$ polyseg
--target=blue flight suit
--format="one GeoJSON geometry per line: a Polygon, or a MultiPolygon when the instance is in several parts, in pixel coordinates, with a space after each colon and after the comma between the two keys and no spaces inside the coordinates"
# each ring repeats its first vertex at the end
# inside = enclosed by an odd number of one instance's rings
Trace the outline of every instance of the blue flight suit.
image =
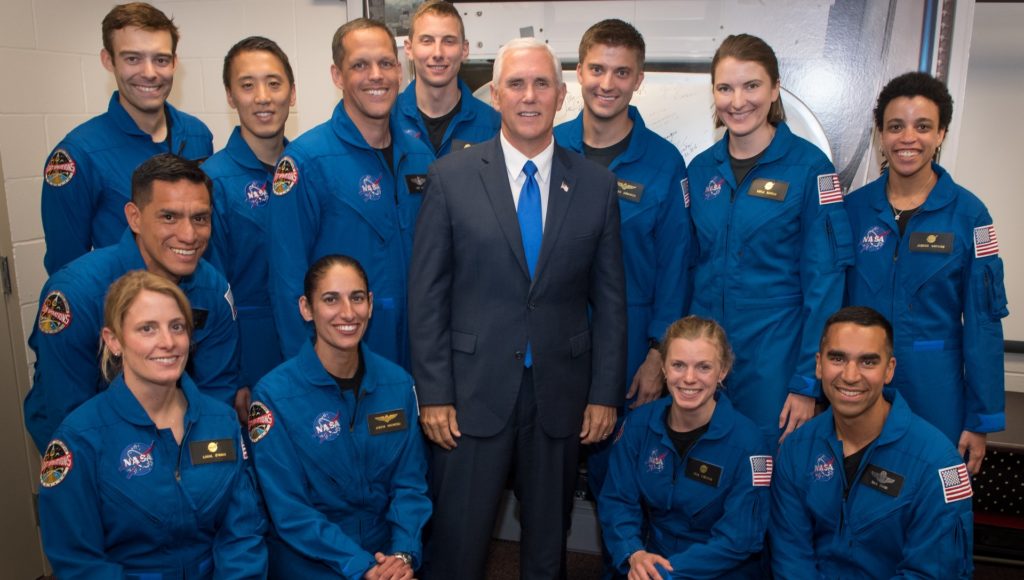
{"type": "Polygon", "coordinates": [[[45,267],[50,276],[79,256],[93,249],[116,244],[127,225],[123,207],[131,198],[131,175],[139,165],[154,155],[170,152],[191,159],[203,159],[212,154],[212,134],[200,120],[176,109],[168,103],[165,107],[169,136],[164,142],[155,143],[150,135],[141,130],[119,102],[119,94],[116,90],[110,98],[107,112],[89,120],[72,130],[52,151],[45,166],[41,200],[42,218],[46,244],[45,267]]]}
{"type": "Polygon", "coordinates": [[[427,168],[434,156],[427,146],[391,128],[395,168],[387,168],[383,154],[369,146],[339,101],[330,120],[308,131],[288,145],[275,173],[271,199],[270,240],[270,285],[271,301],[284,355],[293,356],[312,335],[311,327],[302,321],[297,302],[303,291],[303,279],[309,266],[325,254],[343,254],[353,257],[365,268],[373,295],[373,316],[364,339],[372,350],[408,369],[410,365],[408,340],[407,275],[416,218],[425,188],[427,168]]]}
{"type": "MultiPolygon", "coordinates": [[[[692,225],[689,215],[687,172],[684,160],[676,147],[647,128],[637,108],[630,105],[627,113],[633,124],[629,145],[608,167],[617,177],[627,303],[627,357],[625,395],[650,349],[650,339],[661,340],[668,326],[684,314],[690,291],[688,269],[691,249],[692,225]]],[[[595,498],[599,496],[607,473],[611,444],[606,441],[593,444],[587,457],[588,483],[595,498]]],[[[582,111],[576,118],[554,128],[555,139],[562,146],[584,155],[582,111]]],[[[630,410],[625,403],[620,410],[619,423],[630,410]]],[[[607,554],[603,554],[608,572],[612,566],[607,554]]]]}
{"type": "MultiPolygon", "coordinates": [[[[36,355],[33,385],[26,397],[24,404],[26,426],[38,449],[43,450],[57,428],[70,412],[105,388],[107,383],[101,376],[98,356],[105,298],[109,285],[127,272],[146,268],[132,231],[126,227],[118,244],[83,255],[50,277],[41,290],[37,320],[27,343],[36,355]]],[[[230,288],[222,276],[203,259],[194,272],[178,282],[191,304],[196,325],[192,338],[192,348],[188,364],[189,372],[202,387],[204,393],[232,406],[239,385],[237,345],[238,334],[230,288]]]]}
{"type": "Polygon", "coordinates": [[[660,569],[663,578],[731,578],[760,576],[760,559],[770,506],[771,459],[761,433],[753,423],[734,409],[727,396],[720,392],[716,396],[717,403],[707,431],[684,457],[680,457],[667,432],[665,420],[672,403],[671,397],[665,397],[641,407],[630,414],[616,439],[612,453],[609,474],[601,493],[598,505],[604,540],[619,571],[625,574],[629,572],[629,557],[640,549],[666,557],[674,570],[669,574],[660,569]]]}
{"type": "Polygon", "coordinates": [[[718,321],[727,332],[737,359],[726,382],[734,406],[757,424],[774,446],[780,434],[778,419],[789,392],[818,398],[821,388],[815,376],[815,355],[826,318],[841,307],[846,269],[852,262],[852,237],[834,167],[817,147],[792,133],[785,123],[778,123],[774,139],[741,183],[735,183],[728,151],[729,134],[694,159],[688,169],[693,191],[690,209],[696,232],[698,251],[694,273],[691,313],[718,321]]]}
{"type": "Polygon", "coordinates": [[[184,419],[184,436],[179,446],[170,429],[158,429],[119,375],[107,390],[81,405],[59,427],[43,458],[39,499],[40,525],[45,553],[59,577],[103,580],[115,578],[141,580],[265,578],[268,557],[263,537],[267,527],[250,471],[244,467],[245,449],[234,410],[200,392],[187,374],[182,376],[180,385],[188,404],[184,419]]]}
{"type": "Polygon", "coordinates": [[[225,148],[208,159],[202,166],[213,182],[213,221],[212,234],[205,258],[222,272],[231,286],[238,313],[241,385],[252,386],[264,375],[284,361],[270,303],[268,243],[270,214],[269,202],[274,168],[265,166],[256,156],[242,137],[240,128],[236,126],[225,148]]]}
{"type": "MultiPolygon", "coordinates": [[[[628,313],[627,382],[630,383],[649,352],[649,339],[661,340],[668,326],[683,316],[690,289],[688,268],[692,236],[692,225],[689,215],[687,172],[683,158],[676,147],[646,127],[636,107],[630,106],[627,113],[634,124],[628,148],[607,167],[617,176],[628,313]]],[[[559,144],[583,155],[583,112],[577,118],[555,127],[554,134],[559,144]]]]}
{"type": "Polygon", "coordinates": [[[931,164],[939,178],[924,204],[912,216],[902,239],[886,195],[888,170],[878,179],[848,196],[846,206],[857,243],[854,266],[847,280],[847,303],[873,307],[889,319],[894,327],[894,352],[897,362],[892,386],[899,390],[915,414],[937,426],[956,446],[964,429],[982,434],[1005,429],[1003,333],[1001,319],[1008,315],[1003,266],[997,250],[989,255],[981,244],[981,257],[976,257],[976,247],[988,237],[993,220],[981,200],[957,184],[938,164],[931,164]]]}
{"type": "MultiPolygon", "coordinates": [[[[489,140],[497,135],[501,125],[500,114],[490,105],[474,97],[468,85],[460,79],[456,79],[461,95],[461,109],[452,119],[445,132],[440,148],[436,153],[436,157],[442,157],[451,151],[454,143],[456,149],[489,140]]],[[[415,91],[416,82],[414,79],[398,97],[391,113],[391,121],[397,129],[414,139],[421,141],[429,150],[433,151],[430,135],[419,111],[415,91]]]]}
{"type": "Polygon", "coordinates": [[[421,531],[432,513],[426,485],[426,448],[419,428],[416,397],[411,377],[395,364],[361,346],[365,374],[356,399],[352,391],[342,391],[321,363],[309,340],[295,356],[264,377],[254,389],[248,428],[254,449],[254,463],[275,532],[270,539],[271,576],[314,578],[339,575],[349,579],[360,579],[375,563],[374,552],[412,554],[416,567],[421,560],[421,531]]]}
{"type": "Polygon", "coordinates": [[[769,536],[773,572],[777,578],[970,578],[973,568],[973,538],[972,491],[963,460],[938,430],[914,414],[898,392],[886,389],[884,396],[892,405],[880,435],[867,449],[851,485],[845,482],[843,444],[836,436],[832,411],[828,410],[788,436],[780,449],[772,486],[772,506],[769,536]]]}

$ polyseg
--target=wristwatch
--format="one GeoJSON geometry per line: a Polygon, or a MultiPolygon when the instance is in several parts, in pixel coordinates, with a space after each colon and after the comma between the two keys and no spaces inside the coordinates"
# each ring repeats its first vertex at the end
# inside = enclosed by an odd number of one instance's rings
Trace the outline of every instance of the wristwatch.
{"type": "Polygon", "coordinates": [[[404,552],[396,552],[391,555],[402,560],[406,564],[411,567],[413,566],[413,558],[411,554],[404,552]]]}

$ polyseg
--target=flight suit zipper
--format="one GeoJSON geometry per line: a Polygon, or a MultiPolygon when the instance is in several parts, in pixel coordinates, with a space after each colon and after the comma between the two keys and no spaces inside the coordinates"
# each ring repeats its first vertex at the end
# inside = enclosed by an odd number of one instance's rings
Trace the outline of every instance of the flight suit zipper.
{"type": "Polygon", "coordinates": [[[178,449],[177,462],[175,466],[175,472],[174,472],[176,481],[180,484],[181,480],[181,469],[180,469],[182,457],[182,453],[190,431],[191,423],[186,425],[182,440],[178,445],[178,449]]]}

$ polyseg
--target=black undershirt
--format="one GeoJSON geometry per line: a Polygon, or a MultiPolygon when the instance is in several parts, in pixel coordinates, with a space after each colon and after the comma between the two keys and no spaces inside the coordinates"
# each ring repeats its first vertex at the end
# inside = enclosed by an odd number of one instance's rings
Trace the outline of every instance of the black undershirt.
{"type": "Polygon", "coordinates": [[[847,485],[847,487],[851,487],[854,483],[854,479],[857,471],[867,450],[871,444],[869,443],[857,452],[845,457],[844,458],[844,468],[847,485]]]}
{"type": "Polygon", "coordinates": [[[461,95],[459,100],[451,111],[444,115],[436,118],[430,117],[420,109],[419,111],[427,130],[431,144],[435,153],[439,152],[442,145],[444,135],[453,118],[460,112],[461,108],[461,95]]]}
{"type": "Polygon", "coordinates": [[[342,392],[349,391],[357,398],[359,394],[362,381],[365,374],[365,368],[361,355],[357,354],[358,359],[357,364],[357,368],[353,376],[349,378],[338,377],[332,374],[328,373],[334,380],[342,392]]]}
{"type": "Polygon", "coordinates": [[[394,157],[394,145],[392,140],[385,148],[379,149],[375,149],[382,154],[385,160],[388,171],[393,173],[394,157]]]}
{"type": "Polygon", "coordinates": [[[584,157],[590,160],[600,164],[607,168],[611,165],[615,158],[628,149],[632,134],[632,130],[627,134],[624,139],[608,147],[600,148],[591,147],[583,142],[583,149],[584,157]]]}
{"type": "Polygon", "coordinates": [[[737,159],[730,154],[730,164],[738,187],[742,182],[751,169],[755,166],[763,155],[765,151],[763,151],[752,157],[745,159],[737,159]]]}
{"type": "Polygon", "coordinates": [[[669,438],[673,443],[677,452],[680,457],[684,457],[697,442],[708,430],[710,422],[694,430],[685,432],[674,431],[669,424],[669,411],[667,410],[665,414],[665,424],[669,438]]]}

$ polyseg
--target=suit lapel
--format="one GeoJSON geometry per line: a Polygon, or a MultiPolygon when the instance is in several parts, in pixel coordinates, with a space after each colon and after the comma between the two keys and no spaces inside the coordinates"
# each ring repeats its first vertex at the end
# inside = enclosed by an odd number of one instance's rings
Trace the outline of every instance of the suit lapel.
{"type": "Polygon", "coordinates": [[[530,274],[526,261],[516,209],[509,183],[508,174],[500,142],[500,137],[496,137],[485,145],[480,146],[488,148],[482,159],[480,174],[484,189],[489,199],[497,221],[509,244],[512,251],[524,274],[529,278],[530,274]]]}
{"type": "Polygon", "coordinates": [[[570,204],[575,188],[575,178],[571,169],[571,161],[562,148],[556,145],[554,151],[549,189],[547,208],[540,253],[534,283],[542,276],[546,266],[555,247],[559,233],[567,217],[570,204]]]}

